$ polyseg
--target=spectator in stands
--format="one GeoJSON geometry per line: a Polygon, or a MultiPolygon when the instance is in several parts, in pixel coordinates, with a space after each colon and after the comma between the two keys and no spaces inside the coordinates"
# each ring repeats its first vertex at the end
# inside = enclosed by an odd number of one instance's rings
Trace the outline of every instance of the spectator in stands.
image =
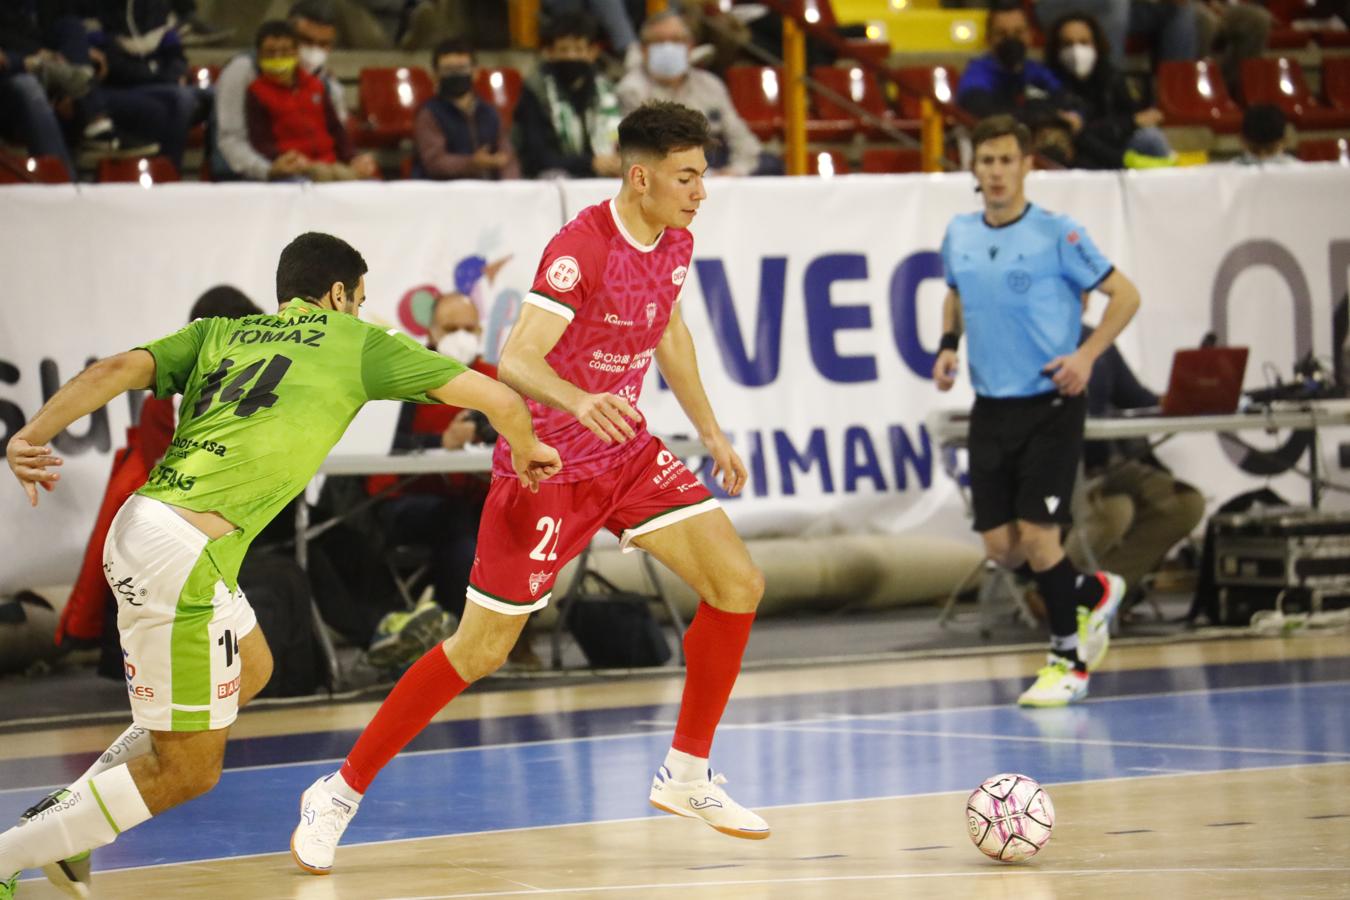
{"type": "MultiPolygon", "coordinates": [[[[488,479],[474,475],[442,475],[416,478],[378,506],[377,518],[388,545],[420,545],[429,549],[430,577],[435,604],[458,617],[463,615],[469,576],[473,564],[479,521],[488,490],[488,479]]],[[[481,413],[439,405],[403,404],[394,442],[396,452],[429,449],[458,450],[470,445],[490,445],[497,436],[481,413]]],[[[497,368],[483,358],[480,316],[471,298],[454,291],[437,298],[428,330],[428,346],[495,379],[497,368]]],[[[418,642],[420,620],[438,621],[419,608],[412,612],[413,628],[396,621],[397,628],[381,628],[370,648],[371,661],[378,666],[397,665],[405,651],[410,658],[401,660],[405,666],[427,648],[418,642]]],[[[372,476],[366,489],[374,495],[396,484],[396,476],[372,476]]],[[[511,660],[526,664],[533,655],[527,640],[522,638],[511,660]]]]}
{"type": "Polygon", "coordinates": [[[525,177],[613,177],[620,174],[621,165],[617,151],[617,130],[622,114],[612,83],[595,68],[598,55],[594,22],[587,16],[561,16],[548,22],[541,33],[541,65],[527,80],[516,113],[514,140],[525,177]]]}
{"type": "Polygon", "coordinates": [[[640,61],[640,46],[638,42],[637,25],[641,23],[646,11],[645,0],[543,0],[542,9],[550,17],[587,15],[600,22],[613,54],[625,61],[626,68],[634,68],[640,61]]]}
{"type": "Polygon", "coordinates": [[[1027,49],[1031,34],[1030,22],[1021,6],[996,5],[988,12],[986,36],[990,52],[971,61],[961,76],[957,99],[958,106],[980,119],[998,114],[1012,114],[1022,117],[1040,107],[1058,108],[1063,101],[1064,91],[1059,79],[1042,63],[1027,58],[1027,49]]]}
{"type": "Polygon", "coordinates": [[[515,179],[520,177],[520,167],[508,134],[503,127],[498,111],[490,104],[482,101],[473,90],[474,56],[467,42],[451,38],[439,44],[432,53],[432,68],[437,80],[437,95],[426,102],[414,118],[414,177],[442,180],[457,179],[515,179]]]}
{"type": "Polygon", "coordinates": [[[1137,36],[1146,40],[1153,62],[1196,59],[1198,49],[1197,12],[1199,0],[1035,0],[1035,15],[1041,26],[1047,30],[1049,25],[1071,12],[1086,15],[1097,21],[1103,30],[1113,65],[1118,69],[1124,69],[1127,37],[1137,36]]]}
{"type": "MultiPolygon", "coordinates": [[[[249,86],[258,75],[256,53],[248,52],[234,57],[223,69],[216,80],[211,167],[213,179],[222,181],[239,179],[256,180],[280,179],[300,176],[303,164],[296,154],[283,154],[273,160],[260,155],[249,141],[245,109],[245,99],[249,86]]],[[[322,81],[338,118],[345,126],[348,115],[342,84],[328,68],[328,59],[337,42],[336,12],[331,0],[300,0],[290,7],[288,18],[299,44],[298,56],[301,68],[322,81]]]]}
{"type": "Polygon", "coordinates": [[[1112,65],[1101,28],[1091,16],[1070,12],[1051,27],[1044,55],[1052,72],[1072,98],[1075,110],[1081,114],[1082,124],[1073,138],[1077,166],[1092,169],[1113,169],[1140,163],[1139,156],[1164,161],[1172,157],[1171,147],[1159,127],[1164,116],[1153,104],[1147,85],[1127,76],[1112,65]]]}
{"type": "Polygon", "coordinates": [[[1262,166],[1296,164],[1299,160],[1287,152],[1288,138],[1288,125],[1285,115],[1279,107],[1268,104],[1257,104],[1249,107],[1244,113],[1240,136],[1244,152],[1233,161],[1237,164],[1262,166]]]}
{"type": "Polygon", "coordinates": [[[203,116],[208,101],[196,87],[187,83],[187,61],[174,24],[174,14],[168,0],[98,0],[90,7],[97,10],[101,31],[94,38],[104,57],[102,82],[99,89],[112,117],[121,127],[159,143],[159,151],[180,170],[190,128],[203,116]]]}
{"type": "Polygon", "coordinates": [[[1231,97],[1241,103],[1244,99],[1240,75],[1242,60],[1260,57],[1268,46],[1273,18],[1266,9],[1254,2],[1224,2],[1209,0],[1197,4],[1198,58],[1216,57],[1231,97]]]}
{"type": "Polygon", "coordinates": [[[689,55],[694,43],[690,30],[679,14],[669,11],[650,17],[641,29],[642,65],[629,70],[616,89],[624,113],[630,112],[648,101],[663,100],[673,101],[702,112],[708,119],[715,144],[707,149],[708,164],[714,173],[752,175],[761,169],[762,145],[736,111],[726,87],[721,80],[711,73],[691,66],[689,55]]]}
{"type": "Polygon", "coordinates": [[[255,45],[260,73],[249,86],[246,98],[246,118],[250,143],[258,154],[274,162],[291,153],[301,177],[316,181],[342,181],[378,177],[378,169],[372,156],[353,154],[351,143],[322,82],[299,66],[297,37],[288,22],[273,19],[259,27],[255,45]]]}
{"type": "MultiPolygon", "coordinates": [[[[1141,597],[1144,578],[1157,570],[1171,549],[1192,532],[1204,517],[1206,501],[1196,488],[1175,478],[1154,456],[1146,439],[1115,441],[1085,441],[1083,455],[1088,494],[1088,514],[1074,526],[1085,528],[1100,567],[1124,577],[1129,590],[1125,603],[1126,609],[1141,597]]],[[[1112,346],[1094,362],[1088,388],[1088,416],[1102,417],[1119,410],[1157,406],[1159,398],[1140,383],[1116,347],[1112,346]]],[[[1082,341],[1092,334],[1092,329],[1084,325],[1082,341]]]]}
{"type": "Polygon", "coordinates": [[[134,141],[116,130],[96,83],[100,73],[106,71],[106,59],[90,46],[89,37],[77,9],[58,2],[43,4],[0,3],[0,135],[23,144],[30,154],[59,158],[72,180],[77,175],[72,150],[77,147],[88,152],[155,152],[157,145],[134,141]]]}

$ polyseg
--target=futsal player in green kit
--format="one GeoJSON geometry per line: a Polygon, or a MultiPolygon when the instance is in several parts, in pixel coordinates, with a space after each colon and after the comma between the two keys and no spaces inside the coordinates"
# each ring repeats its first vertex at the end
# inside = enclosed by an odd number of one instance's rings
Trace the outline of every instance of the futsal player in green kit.
{"type": "Polygon", "coordinates": [[[440,403],[481,410],[511,445],[513,470],[529,489],[561,469],[558,453],[536,440],[527,408],[515,391],[407,338],[358,320],[367,265],[354,248],[333,236],[307,232],[283,249],[276,272],[279,313],[238,319],[201,319],[170,336],[97,362],[63,386],[6,447],[8,463],[35,507],[39,486],[50,491],[58,484],[60,461],[46,444],[67,426],[130,389],[151,389],[159,397],[182,393],[179,422],[170,448],[143,486],[118,512],[104,547],[104,568],[118,601],[118,626],[134,723],[82,777],[25,812],[23,823],[0,834],[0,900],[10,900],[20,871],[40,866],[70,896],[88,896],[87,851],[111,843],[121,832],[210,790],[219,779],[229,725],[269,679],[273,659],[236,577],[249,542],[305,487],[365,401],[382,399],[440,403]]]}

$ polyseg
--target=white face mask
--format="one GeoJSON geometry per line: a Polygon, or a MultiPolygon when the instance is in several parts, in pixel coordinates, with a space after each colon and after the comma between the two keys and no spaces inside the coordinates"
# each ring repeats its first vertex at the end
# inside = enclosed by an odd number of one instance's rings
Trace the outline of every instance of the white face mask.
{"type": "Polygon", "coordinates": [[[647,46],[647,67],[650,74],[656,77],[671,79],[678,78],[686,74],[689,68],[689,47],[681,42],[658,42],[647,46]]]}
{"type": "Polygon", "coordinates": [[[437,352],[467,365],[477,358],[480,348],[480,338],[475,332],[466,330],[458,330],[447,333],[437,342],[436,347],[437,352]]]}
{"type": "Polygon", "coordinates": [[[302,45],[298,51],[299,63],[307,72],[314,73],[324,67],[328,57],[328,51],[315,45],[302,45]]]}
{"type": "Polygon", "coordinates": [[[1093,45],[1077,44],[1064,47],[1060,53],[1060,61],[1062,65],[1079,79],[1086,79],[1094,69],[1097,57],[1096,49],[1093,45]]]}

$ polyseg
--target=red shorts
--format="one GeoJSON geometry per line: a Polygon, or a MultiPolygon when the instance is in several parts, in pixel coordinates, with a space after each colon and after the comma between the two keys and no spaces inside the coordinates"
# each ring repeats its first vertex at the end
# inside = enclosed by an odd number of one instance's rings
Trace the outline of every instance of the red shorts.
{"type": "Polygon", "coordinates": [[[534,494],[513,478],[494,477],[482,514],[476,553],[467,591],[468,599],[494,611],[521,615],[542,608],[549,600],[557,573],[588,545],[601,526],[621,537],[621,546],[627,553],[634,538],[719,507],[718,503],[690,469],[654,436],[640,452],[618,467],[587,480],[560,484],[542,483],[534,494]]]}

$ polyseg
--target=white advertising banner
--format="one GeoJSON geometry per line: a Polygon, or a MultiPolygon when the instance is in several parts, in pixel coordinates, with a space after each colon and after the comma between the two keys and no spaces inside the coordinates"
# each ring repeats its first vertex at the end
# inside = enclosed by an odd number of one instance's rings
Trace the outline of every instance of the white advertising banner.
{"type": "MultiPolygon", "coordinates": [[[[949,218],[980,206],[969,175],[716,180],[694,224],[695,258],[680,306],[697,342],[703,377],[720,419],[752,471],[746,495],[726,507],[748,533],[807,534],[843,530],[967,534],[963,507],[923,423],[933,408],[969,405],[968,378],[949,395],[939,395],[928,379],[945,288],[937,252],[949,218]]],[[[455,289],[473,296],[484,316],[489,358],[495,358],[549,236],[582,207],[612,195],[615,185],[603,182],[504,185],[411,183],[309,187],[238,185],[0,189],[0,265],[10,297],[0,307],[0,443],[88,359],[118,351],[179,327],[196,295],[216,283],[233,284],[270,309],[276,254],[300,230],[327,230],[352,242],[369,261],[367,316],[419,334],[435,294],[455,289]]],[[[1263,385],[1266,362],[1288,377],[1295,355],[1332,353],[1332,298],[1344,295],[1350,258],[1350,172],[1329,165],[1260,173],[1221,168],[1135,175],[1076,173],[1032,176],[1027,188],[1033,202],[1075,216],[1117,266],[1140,285],[1145,304],[1119,344],[1146,384],[1161,392],[1175,348],[1196,345],[1206,331],[1253,348],[1247,386],[1263,385]]],[[[30,512],[17,485],[0,486],[0,590],[71,580],[130,414],[130,403],[118,400],[56,441],[66,458],[61,487],[30,512]]],[[[1215,502],[1268,481],[1243,469],[1245,450],[1224,450],[1214,435],[1191,435],[1166,443],[1160,455],[1215,502]]],[[[390,445],[393,404],[374,404],[338,450],[382,451],[390,445]]],[[[641,404],[657,432],[690,432],[676,401],[652,375],[641,404]]],[[[1306,484],[1285,473],[1270,482],[1290,499],[1305,500],[1306,484]]],[[[1322,459],[1333,479],[1340,434],[1325,433],[1322,459]]],[[[1248,438],[1263,449],[1280,448],[1287,434],[1248,438]]]]}

